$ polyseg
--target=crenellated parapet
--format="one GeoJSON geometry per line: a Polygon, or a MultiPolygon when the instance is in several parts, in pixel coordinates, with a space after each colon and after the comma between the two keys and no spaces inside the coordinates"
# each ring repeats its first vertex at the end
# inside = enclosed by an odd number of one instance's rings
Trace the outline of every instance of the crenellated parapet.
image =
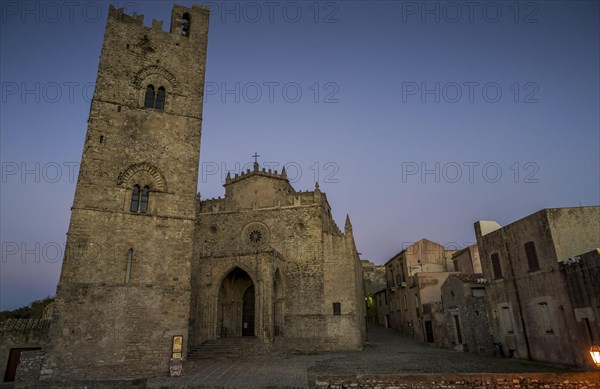
{"type": "MultiPolygon", "coordinates": [[[[302,192],[302,191],[290,193],[287,193],[282,200],[273,201],[272,203],[258,205],[248,208],[252,210],[260,210],[278,208],[300,207],[315,206],[321,206],[328,208],[327,200],[323,193],[317,193],[314,191],[307,191],[302,192]]],[[[226,197],[225,198],[221,197],[205,199],[199,197],[198,201],[200,212],[201,213],[235,212],[241,210],[235,203],[226,197]]]]}
{"type": "Polygon", "coordinates": [[[141,26],[143,26],[144,20],[144,15],[140,15],[136,13],[129,15],[125,13],[124,8],[117,8],[111,4],[109,7],[108,18],[111,19],[126,23],[129,23],[141,26]]]}
{"type": "MultiPolygon", "coordinates": [[[[195,18],[200,17],[202,23],[207,23],[210,11],[207,7],[193,5],[191,8],[175,5],[173,9],[170,31],[164,33],[175,33],[179,35],[191,35],[192,31],[189,27],[191,20],[191,13],[195,18]]],[[[108,21],[126,23],[132,26],[138,26],[148,30],[163,31],[163,20],[153,19],[149,28],[144,25],[144,15],[135,13],[128,15],[123,8],[118,8],[112,5],[109,6],[108,21]]]]}
{"type": "Polygon", "coordinates": [[[284,166],[280,174],[277,170],[266,169],[266,168],[259,169],[259,163],[255,162],[252,170],[248,169],[240,173],[236,173],[232,178],[231,174],[228,171],[225,181],[225,186],[238,182],[250,176],[260,176],[264,177],[277,179],[282,180],[288,182],[287,174],[284,166]]]}

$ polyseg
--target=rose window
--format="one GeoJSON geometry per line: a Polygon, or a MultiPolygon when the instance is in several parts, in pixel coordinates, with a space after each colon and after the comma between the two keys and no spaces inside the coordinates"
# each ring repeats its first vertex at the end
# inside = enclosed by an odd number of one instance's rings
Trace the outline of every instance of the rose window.
{"type": "Polygon", "coordinates": [[[246,246],[250,248],[257,249],[261,248],[269,243],[270,237],[269,231],[265,224],[258,222],[251,222],[243,228],[241,237],[246,246]]]}
{"type": "Polygon", "coordinates": [[[255,244],[259,244],[261,242],[262,238],[262,233],[258,230],[252,230],[249,235],[249,241],[255,244]]]}

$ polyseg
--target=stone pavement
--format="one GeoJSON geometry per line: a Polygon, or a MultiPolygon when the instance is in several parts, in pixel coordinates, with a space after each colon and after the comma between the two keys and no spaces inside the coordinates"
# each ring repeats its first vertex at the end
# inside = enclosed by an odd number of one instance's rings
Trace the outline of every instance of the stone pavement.
{"type": "Polygon", "coordinates": [[[332,375],[357,374],[412,374],[435,373],[482,373],[568,372],[574,370],[567,367],[505,358],[495,358],[435,348],[399,334],[398,332],[378,326],[370,326],[367,343],[363,351],[301,355],[294,354],[276,359],[248,357],[242,360],[196,360],[185,366],[184,377],[174,378],[157,378],[148,380],[148,388],[231,387],[239,388],[248,387],[314,387],[317,377],[332,375]]]}

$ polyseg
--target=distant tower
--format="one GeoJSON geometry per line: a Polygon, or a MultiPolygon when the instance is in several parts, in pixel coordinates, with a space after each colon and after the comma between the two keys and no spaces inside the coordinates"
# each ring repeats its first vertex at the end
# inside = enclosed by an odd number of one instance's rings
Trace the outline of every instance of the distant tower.
{"type": "Polygon", "coordinates": [[[171,356],[173,336],[184,336],[184,356],[188,331],[191,265],[195,218],[209,12],[207,8],[195,6],[188,8],[175,5],[172,11],[170,32],[162,32],[162,21],[153,21],[151,27],[144,27],[142,15],[127,16],[122,10],[110,7],[74,201],[51,331],[51,340],[41,378],[75,378],[134,377],[166,374],[171,356]]]}

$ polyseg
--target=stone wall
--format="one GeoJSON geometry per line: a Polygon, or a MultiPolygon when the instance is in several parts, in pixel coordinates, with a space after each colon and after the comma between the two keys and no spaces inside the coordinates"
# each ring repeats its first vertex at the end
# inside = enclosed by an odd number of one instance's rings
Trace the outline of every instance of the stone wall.
{"type": "Polygon", "coordinates": [[[452,267],[449,267],[448,270],[453,271],[470,274],[475,273],[481,273],[481,263],[478,249],[476,244],[473,244],[457,252],[451,256],[452,262],[452,267]]]}
{"type": "Polygon", "coordinates": [[[44,319],[9,319],[0,323],[0,380],[4,380],[10,352],[11,349],[45,348],[48,345],[48,331],[50,320],[44,319]]]}
{"type": "Polygon", "coordinates": [[[581,335],[582,347],[585,347],[600,343],[600,298],[600,249],[597,249],[561,262],[561,272],[564,278],[576,323],[576,332],[581,335]]]}
{"type": "Polygon", "coordinates": [[[501,344],[504,355],[579,366],[588,366],[591,362],[586,350],[587,339],[582,338],[582,331],[573,314],[567,288],[560,271],[560,260],[594,249],[600,245],[600,237],[597,232],[600,219],[600,207],[579,207],[560,209],[544,209],[503,227],[491,222],[476,222],[475,228],[484,276],[489,282],[486,288],[488,313],[495,341],[501,344]],[[530,268],[524,244],[533,242],[540,268],[530,268]],[[494,274],[491,255],[498,255],[502,275],[494,274]]]}
{"type": "Polygon", "coordinates": [[[17,373],[15,381],[15,386],[20,387],[38,384],[40,376],[41,370],[45,355],[43,351],[39,350],[40,351],[29,351],[21,353],[21,357],[19,365],[17,369],[17,373]]]}
{"type": "Polygon", "coordinates": [[[336,350],[361,348],[364,337],[364,302],[362,270],[354,244],[351,224],[347,223],[343,234],[332,218],[330,207],[325,194],[317,186],[313,192],[297,192],[292,188],[284,174],[265,172],[255,162],[254,169],[236,177],[227,179],[225,185],[226,191],[224,199],[202,201],[199,205],[196,225],[195,252],[192,267],[192,297],[190,313],[190,347],[195,348],[208,340],[243,333],[241,326],[241,293],[225,302],[223,296],[229,292],[224,281],[232,271],[247,275],[256,292],[255,319],[255,335],[268,346],[294,350],[336,350]],[[333,304],[339,304],[340,314],[334,314],[333,304]]]}
{"type": "Polygon", "coordinates": [[[448,277],[442,288],[442,295],[445,330],[445,336],[436,337],[436,345],[446,348],[473,353],[492,355],[494,351],[493,339],[490,332],[489,323],[485,303],[485,296],[474,296],[471,288],[476,288],[484,294],[485,290],[482,284],[477,283],[476,278],[481,277],[481,274],[466,275],[460,274],[448,277]],[[458,337],[460,329],[460,343],[458,337]],[[458,327],[456,322],[458,319],[458,327]],[[437,341],[441,338],[441,342],[437,341]]]}
{"type": "Polygon", "coordinates": [[[388,388],[453,388],[457,389],[464,388],[508,389],[513,388],[573,389],[590,388],[600,387],[600,373],[577,373],[559,374],[533,373],[531,374],[434,374],[412,375],[360,375],[338,376],[324,376],[316,378],[316,387],[320,389],[365,388],[383,389],[388,388]]]}
{"type": "Polygon", "coordinates": [[[208,8],[173,6],[171,31],[162,31],[162,22],[153,21],[152,27],[144,26],[143,15],[128,15],[110,6],[73,206],[61,274],[50,332],[51,338],[41,378],[130,378],[167,375],[173,336],[182,334],[186,340],[189,320],[190,278],[195,223],[205,67],[209,13],[208,8]],[[147,211],[130,210],[134,185],[150,188],[147,211]],[[166,88],[164,108],[146,107],[145,96],[149,85],[166,88]],[[189,34],[183,36],[177,28],[186,14],[191,17],[189,34]]]}
{"type": "MultiPolygon", "coordinates": [[[[441,276],[447,269],[447,263],[452,251],[448,251],[441,245],[426,239],[422,239],[409,246],[385,263],[388,291],[389,327],[425,341],[423,313],[423,304],[429,304],[440,301],[440,288],[448,273],[441,276]],[[419,286],[418,277],[423,277],[422,286],[419,286]]],[[[428,317],[426,321],[432,321],[433,317],[428,317]]]]}
{"type": "Polygon", "coordinates": [[[380,291],[375,294],[375,300],[377,307],[377,320],[376,324],[380,325],[386,328],[388,328],[390,324],[389,321],[388,295],[388,290],[387,289],[380,291]]]}
{"type": "Polygon", "coordinates": [[[361,264],[363,269],[363,275],[365,290],[365,295],[373,295],[386,287],[387,285],[385,274],[385,266],[381,265],[376,265],[372,262],[367,260],[361,260],[361,264]]]}

